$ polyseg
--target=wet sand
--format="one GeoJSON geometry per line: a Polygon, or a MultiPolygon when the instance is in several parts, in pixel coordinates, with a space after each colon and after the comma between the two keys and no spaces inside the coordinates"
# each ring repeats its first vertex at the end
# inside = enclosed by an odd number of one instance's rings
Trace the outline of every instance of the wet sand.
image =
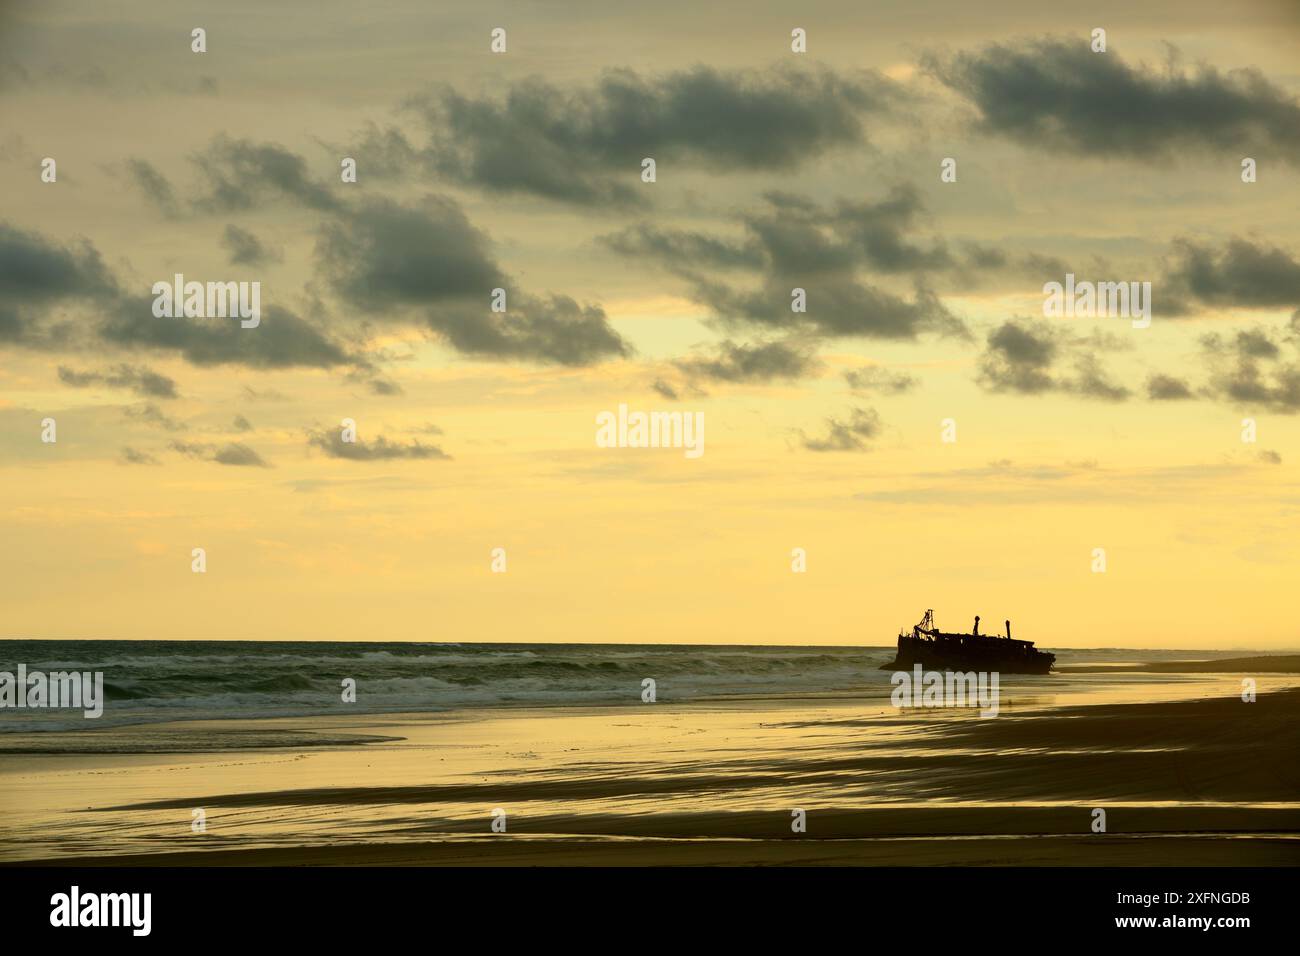
{"type": "Polygon", "coordinates": [[[896,710],[887,704],[849,700],[751,700],[628,708],[555,708],[424,715],[179,724],[117,731],[117,750],[135,747],[138,752],[0,755],[0,786],[7,787],[7,812],[0,824],[0,860],[40,865],[748,865],[753,864],[914,865],[1297,865],[1300,855],[1300,687],[1262,682],[1258,701],[1245,703],[1229,684],[1206,684],[1215,697],[1144,704],[1087,703],[1063,707],[1027,699],[986,720],[967,710],[896,710]],[[202,753],[201,740],[228,746],[237,732],[288,745],[202,753]],[[196,742],[189,753],[151,752],[145,744],[179,736],[196,742]],[[791,831],[792,812],[806,813],[806,832],[791,831]],[[506,832],[492,832],[494,810],[505,811],[506,832]],[[1097,808],[1105,811],[1105,833],[1092,832],[1097,808]],[[205,832],[191,827],[196,808],[204,814],[205,832]],[[312,733],[323,735],[317,748],[302,745],[312,733]]]}
{"type": "Polygon", "coordinates": [[[1120,668],[1113,665],[1078,665],[1056,668],[1057,673],[1113,673],[1124,671],[1141,673],[1228,674],[1239,674],[1246,676],[1264,673],[1300,673],[1300,655],[1269,655],[1241,658],[1231,658],[1202,661],[1170,661],[1124,665],[1120,668]]]}

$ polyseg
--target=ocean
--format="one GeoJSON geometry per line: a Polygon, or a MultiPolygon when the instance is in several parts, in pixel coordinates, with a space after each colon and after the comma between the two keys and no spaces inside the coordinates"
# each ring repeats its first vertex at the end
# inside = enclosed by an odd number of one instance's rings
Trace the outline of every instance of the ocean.
{"type": "MultiPolygon", "coordinates": [[[[652,678],[659,702],[693,701],[742,696],[792,696],[860,694],[870,698],[889,697],[891,675],[878,667],[892,658],[892,646],[828,647],[677,645],[176,641],[0,640],[0,671],[13,672],[21,662],[31,671],[103,671],[106,702],[103,717],[90,721],[70,710],[6,709],[0,712],[0,734],[41,730],[73,730],[177,720],[371,713],[438,712],[482,707],[611,704],[641,699],[644,678],[652,678]],[[343,681],[356,681],[356,702],[343,702],[343,681]]],[[[1096,649],[1055,649],[1057,666],[1244,656],[1248,651],[1096,649]]],[[[1057,675],[1004,677],[1004,687],[1060,693],[1104,680],[1123,682],[1124,675],[1057,675]]],[[[1179,676],[1140,675],[1141,682],[1187,680],[1179,676]]]]}

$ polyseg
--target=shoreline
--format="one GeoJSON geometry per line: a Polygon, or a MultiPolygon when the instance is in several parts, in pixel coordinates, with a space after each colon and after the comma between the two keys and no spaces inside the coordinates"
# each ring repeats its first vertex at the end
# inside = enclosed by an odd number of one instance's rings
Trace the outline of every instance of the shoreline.
{"type": "MultiPolygon", "coordinates": [[[[314,712],[235,716],[170,714],[152,719],[143,718],[108,724],[95,723],[45,730],[37,722],[0,731],[0,759],[12,755],[143,753],[176,754],[215,753],[254,748],[315,747],[382,742],[382,736],[369,740],[346,732],[327,738],[314,729],[281,729],[286,740],[257,743],[253,738],[257,728],[272,730],[296,721],[360,721],[401,720],[537,712],[596,711],[621,712],[624,706],[611,700],[571,701],[520,701],[460,703],[433,710],[391,709],[359,710],[334,706],[314,712]],[[213,726],[230,741],[228,746],[205,746],[197,750],[186,732],[197,726],[213,726]],[[157,738],[145,744],[131,745],[130,739],[152,735],[157,738]],[[52,742],[68,743],[86,741],[81,747],[51,747],[52,742]],[[169,735],[176,743],[168,744],[161,739],[169,735]]],[[[1152,662],[1062,666],[1045,675],[1007,675],[1012,678],[1087,675],[1149,674],[1200,677],[1300,674],[1300,655],[1280,654],[1192,661],[1152,662]]],[[[733,691],[674,699],[661,697],[660,706],[700,708],[754,705],[858,703],[872,707],[888,701],[893,685],[867,685],[819,691],[733,691]]],[[[1043,706],[1054,710],[1088,705],[1088,692],[1076,686],[1054,687],[1050,683],[1003,688],[1007,707],[1063,695],[1064,700],[1043,706]]],[[[1201,699],[1194,693],[1181,695],[1181,699],[1201,699]]],[[[1207,684],[1205,698],[1213,697],[1207,684]]],[[[892,663],[873,670],[888,670],[892,663]]]]}
{"type": "MultiPolygon", "coordinates": [[[[1015,710],[989,720],[967,713],[896,709],[878,701],[763,701],[623,707],[280,719],[281,728],[370,741],[207,753],[5,755],[0,766],[27,806],[4,830],[6,866],[512,865],[837,865],[1284,866],[1300,864],[1300,687],[1263,692],[1253,704],[1226,695],[1150,703],[1080,703],[1015,710]],[[66,786],[84,773],[83,798],[49,809],[50,782],[66,786]],[[492,808],[509,808],[508,832],[490,832],[492,808]],[[12,852],[22,831],[42,834],[43,843],[12,852]],[[208,831],[189,833],[192,809],[204,809],[208,831]],[[806,832],[791,831],[791,808],[806,812],[806,832]],[[85,854],[86,839],[105,839],[103,855],[85,854]],[[1105,833],[1091,832],[1097,809],[1105,810],[1105,833]]],[[[215,729],[210,722],[187,726],[197,742],[215,729]]]]}
{"type": "Polygon", "coordinates": [[[489,837],[473,840],[280,848],[256,848],[38,860],[4,864],[14,868],[294,867],[303,866],[346,867],[555,867],[770,866],[925,867],[939,866],[1040,867],[1293,867],[1300,863],[1300,848],[1294,838],[1236,838],[1229,834],[1180,834],[1167,837],[1063,836],[1045,835],[1019,839],[996,837],[957,838],[943,835],[924,838],[765,840],[726,839],[637,841],[558,839],[520,841],[489,837]]]}

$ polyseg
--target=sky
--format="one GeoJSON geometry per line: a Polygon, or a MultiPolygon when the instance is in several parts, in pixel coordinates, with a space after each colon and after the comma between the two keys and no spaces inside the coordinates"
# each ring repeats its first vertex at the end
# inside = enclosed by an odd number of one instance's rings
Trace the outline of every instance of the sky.
{"type": "Polygon", "coordinates": [[[885,644],[932,608],[944,630],[965,630],[976,613],[1046,647],[1298,648],[1291,599],[1300,555],[1300,7],[1286,2],[888,3],[342,3],[0,2],[0,516],[5,638],[213,639],[885,644]],[[600,446],[596,420],[621,408],[703,418],[704,450],[600,446]],[[157,315],[155,287],[185,281],[259,283],[257,326],[230,317],[157,315]],[[1128,315],[1049,315],[1044,287],[1067,277],[1149,287],[1150,323],[1128,315]]]}

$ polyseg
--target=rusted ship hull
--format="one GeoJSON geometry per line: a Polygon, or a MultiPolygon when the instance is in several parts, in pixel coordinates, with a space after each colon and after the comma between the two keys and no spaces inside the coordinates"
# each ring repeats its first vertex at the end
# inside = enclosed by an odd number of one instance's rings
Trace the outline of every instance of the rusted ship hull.
{"type": "MultiPolygon", "coordinates": [[[[895,660],[882,666],[882,670],[910,669],[918,664],[928,670],[979,671],[1024,674],[1048,674],[1056,659],[1053,654],[1035,649],[1033,642],[1012,639],[1008,636],[994,636],[975,633],[967,634],[942,632],[933,627],[933,612],[928,610],[922,623],[913,628],[912,634],[899,634],[895,660]]],[[[1006,633],[1010,635],[1010,624],[1008,620],[1006,633]]],[[[979,621],[976,617],[976,632],[979,621]]]]}

